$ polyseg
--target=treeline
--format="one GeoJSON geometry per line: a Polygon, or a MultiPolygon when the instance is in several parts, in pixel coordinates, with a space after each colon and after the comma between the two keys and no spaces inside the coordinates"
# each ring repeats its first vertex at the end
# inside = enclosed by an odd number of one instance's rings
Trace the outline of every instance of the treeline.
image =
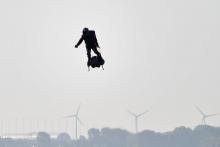
{"type": "Polygon", "coordinates": [[[214,127],[205,125],[201,125],[192,130],[192,129],[184,127],[179,127],[170,132],[160,133],[148,130],[143,131],[137,134],[131,133],[125,130],[119,129],[104,128],[100,130],[93,128],[88,131],[88,138],[83,137],[85,136],[80,136],[78,140],[72,140],[67,133],[63,133],[59,134],[57,138],[51,138],[50,135],[45,132],[39,132],[36,139],[20,139],[0,138],[0,147],[220,147],[220,127],[214,127]]]}

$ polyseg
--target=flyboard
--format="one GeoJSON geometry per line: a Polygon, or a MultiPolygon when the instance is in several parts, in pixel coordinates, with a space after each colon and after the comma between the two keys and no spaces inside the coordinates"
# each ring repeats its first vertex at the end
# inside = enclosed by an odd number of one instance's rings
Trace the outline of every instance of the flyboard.
{"type": "Polygon", "coordinates": [[[90,66],[93,68],[98,68],[102,67],[103,71],[104,69],[103,65],[105,64],[105,60],[98,56],[92,56],[90,62],[90,64],[88,66],[88,71],[90,71],[90,66]]]}

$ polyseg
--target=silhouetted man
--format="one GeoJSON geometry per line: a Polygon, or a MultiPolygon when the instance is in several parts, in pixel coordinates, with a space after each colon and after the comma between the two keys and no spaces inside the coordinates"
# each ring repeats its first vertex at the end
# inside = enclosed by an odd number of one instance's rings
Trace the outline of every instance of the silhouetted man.
{"type": "Polygon", "coordinates": [[[89,28],[84,28],[82,33],[83,33],[80,39],[76,45],[75,44],[76,49],[83,41],[83,39],[86,45],[88,59],[87,66],[88,64],[88,68],[91,64],[91,49],[93,50],[96,55],[97,55],[100,60],[103,60],[101,55],[98,51],[97,48],[100,48],[96,37],[95,31],[91,30],[87,29],[89,28]]]}

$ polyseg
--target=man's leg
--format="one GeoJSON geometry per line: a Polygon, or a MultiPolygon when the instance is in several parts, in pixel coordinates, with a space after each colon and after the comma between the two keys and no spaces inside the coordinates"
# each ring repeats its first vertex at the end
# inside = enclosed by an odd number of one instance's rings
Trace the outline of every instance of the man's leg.
{"type": "Polygon", "coordinates": [[[87,51],[87,55],[88,59],[87,66],[89,67],[91,63],[91,48],[87,47],[86,46],[87,51]]]}
{"type": "Polygon", "coordinates": [[[93,49],[92,47],[92,49],[96,55],[102,59],[103,61],[103,59],[100,53],[95,46],[93,49]]]}

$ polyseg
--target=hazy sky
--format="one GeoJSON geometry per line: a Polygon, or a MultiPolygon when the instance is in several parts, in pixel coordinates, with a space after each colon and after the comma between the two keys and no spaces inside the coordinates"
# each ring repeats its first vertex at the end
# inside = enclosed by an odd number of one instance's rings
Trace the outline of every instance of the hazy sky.
{"type": "MultiPolygon", "coordinates": [[[[200,115],[193,106],[198,105],[204,112],[211,113],[220,112],[220,76],[220,41],[220,0],[156,0],[152,1],[142,0],[62,0],[0,0],[0,100],[0,115],[3,122],[3,132],[13,131],[15,118],[21,123],[21,119],[25,119],[25,126],[30,125],[28,120],[61,120],[61,131],[65,122],[67,131],[72,132],[72,125],[70,120],[62,120],[63,116],[73,113],[81,102],[80,118],[86,125],[80,127],[81,133],[85,134],[86,130],[91,127],[101,128],[106,126],[113,127],[119,127],[134,131],[134,119],[126,112],[127,108],[136,113],[149,109],[148,113],[140,119],[139,126],[140,130],[149,129],[160,131],[167,131],[181,125],[193,127],[201,122],[200,115]],[[106,61],[105,70],[97,69],[88,72],[86,66],[87,58],[84,43],[78,48],[73,48],[80,37],[83,27],[88,27],[96,31],[102,54],[106,61]]],[[[220,123],[220,116],[211,118],[206,122],[217,127],[220,123]]],[[[55,123],[49,126],[51,130],[58,131],[55,123]]],[[[25,131],[29,131],[30,127],[26,127],[25,131]]],[[[47,125],[44,126],[48,130],[47,125]]]]}

